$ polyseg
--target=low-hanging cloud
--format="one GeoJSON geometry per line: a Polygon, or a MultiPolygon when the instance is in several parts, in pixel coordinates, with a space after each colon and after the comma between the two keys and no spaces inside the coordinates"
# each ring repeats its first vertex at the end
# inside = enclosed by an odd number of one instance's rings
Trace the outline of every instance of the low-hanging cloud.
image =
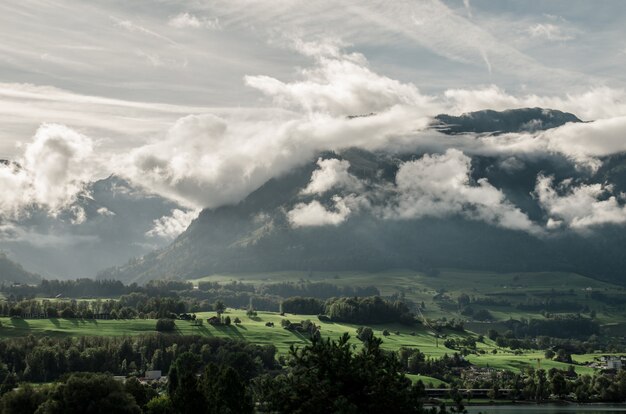
{"type": "MultiPolygon", "coordinates": [[[[0,217],[9,218],[17,218],[30,208],[36,207],[55,215],[72,204],[84,190],[85,183],[93,177],[93,172],[98,169],[93,158],[94,143],[91,139],[63,125],[51,124],[44,124],[37,131],[31,143],[27,144],[22,157],[16,162],[0,163],[0,186],[3,190],[0,194],[0,217]]],[[[75,219],[79,223],[84,217],[84,212],[76,210],[75,219]]]]}
{"type": "Polygon", "coordinates": [[[356,65],[354,57],[341,55],[336,57],[325,55],[317,59],[318,69],[304,73],[305,80],[287,84],[274,80],[251,78],[248,83],[267,93],[283,110],[278,117],[258,118],[239,116],[234,112],[228,119],[210,114],[192,115],[179,119],[167,132],[164,139],[134,150],[117,165],[123,175],[144,187],[192,208],[213,207],[237,202],[271,178],[282,174],[308,161],[322,151],[358,147],[369,149],[380,149],[392,146],[405,147],[409,134],[429,129],[433,105],[429,97],[421,95],[413,85],[400,83],[374,73],[362,65],[356,65]],[[293,101],[299,102],[298,111],[287,111],[294,108],[293,101]],[[355,114],[372,114],[364,117],[349,117],[355,114]],[[267,85],[283,85],[274,89],[267,85]]]}
{"type": "Polygon", "coordinates": [[[192,221],[198,217],[199,211],[197,210],[190,210],[186,211],[179,209],[172,210],[170,215],[162,217],[153,221],[153,227],[145,234],[150,237],[159,237],[172,240],[185,231],[192,221]]]}
{"type": "Polygon", "coordinates": [[[350,215],[352,211],[343,198],[339,196],[333,196],[332,200],[334,204],[334,210],[329,210],[316,199],[308,203],[299,203],[295,205],[293,209],[287,212],[287,218],[292,227],[313,227],[331,225],[337,226],[345,221],[350,215]]]}
{"type": "Polygon", "coordinates": [[[455,149],[450,149],[443,154],[437,155],[425,155],[420,159],[403,163],[397,173],[393,199],[383,212],[384,217],[395,219],[410,219],[428,217],[445,217],[457,215],[474,220],[479,220],[508,229],[521,230],[533,233],[540,233],[541,229],[530,220],[527,215],[508,201],[502,192],[493,186],[485,179],[479,179],[475,185],[470,182],[471,159],[460,151],[455,149]]]}
{"type": "Polygon", "coordinates": [[[340,160],[335,158],[325,159],[319,158],[317,162],[319,168],[312,173],[311,179],[306,188],[302,190],[302,194],[316,194],[321,195],[330,190],[335,188],[339,188],[353,190],[358,190],[363,187],[359,180],[349,172],[350,164],[348,160],[340,160]]]}
{"type": "Polygon", "coordinates": [[[546,227],[550,229],[555,229],[561,227],[571,228],[577,230],[586,230],[593,227],[608,224],[621,224],[626,223],[626,208],[624,204],[625,194],[613,195],[613,186],[600,184],[581,184],[577,186],[571,186],[571,180],[566,180],[557,185],[553,182],[555,177],[540,175],[537,180],[535,191],[536,198],[548,216],[546,227]]]}
{"type": "MultiPolygon", "coordinates": [[[[41,127],[32,143],[27,146],[18,168],[13,164],[0,165],[0,179],[9,192],[0,199],[0,211],[16,213],[31,204],[42,205],[53,214],[71,204],[87,181],[95,177],[95,164],[103,164],[140,187],[174,201],[191,210],[237,203],[266,182],[312,160],[322,151],[340,151],[349,147],[396,152],[440,153],[402,166],[398,174],[396,205],[387,209],[385,214],[390,217],[425,216],[435,207],[447,214],[459,214],[503,227],[539,233],[538,226],[529,221],[527,216],[504,198],[502,192],[484,180],[470,185],[468,160],[471,155],[490,155],[520,163],[526,158],[553,153],[562,154],[577,164],[598,168],[601,157],[626,150],[622,137],[626,127],[626,108],[624,91],[600,88],[567,97],[513,96],[494,86],[476,90],[449,90],[442,96],[425,95],[413,84],[395,80],[373,71],[363,55],[344,52],[335,44],[296,42],[295,49],[313,61],[312,67],[298,71],[296,79],[288,82],[265,76],[247,76],[245,82],[262,93],[275,107],[260,111],[232,109],[185,116],[177,120],[161,135],[155,134],[152,143],[140,144],[123,156],[105,152],[94,153],[94,141],[69,128],[49,123],[41,127]],[[486,136],[468,135],[446,136],[430,128],[434,115],[445,112],[455,114],[469,110],[514,108],[522,106],[540,106],[570,110],[586,119],[602,118],[591,122],[571,124],[545,131],[486,136]],[[432,177],[434,183],[451,179],[457,184],[440,195],[430,194],[426,185],[410,181],[411,174],[426,174],[440,172],[442,177],[432,177]],[[457,168],[457,175],[446,178],[447,171],[436,168],[441,163],[457,168]],[[410,210],[412,202],[421,203],[425,213],[410,210]]],[[[319,160],[319,168],[303,191],[304,195],[318,195],[334,189],[362,192],[364,185],[350,175],[347,162],[336,160],[319,160]]],[[[319,213],[320,222],[346,220],[353,208],[328,210],[321,204],[300,204],[299,213],[319,213]]],[[[84,217],[77,210],[76,221],[84,217]]]]}

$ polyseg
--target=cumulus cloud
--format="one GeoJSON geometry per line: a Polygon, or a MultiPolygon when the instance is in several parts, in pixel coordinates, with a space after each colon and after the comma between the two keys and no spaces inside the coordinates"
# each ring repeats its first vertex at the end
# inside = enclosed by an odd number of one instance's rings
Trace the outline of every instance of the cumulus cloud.
{"type": "Polygon", "coordinates": [[[429,97],[421,95],[413,85],[401,83],[379,75],[359,64],[350,55],[330,57],[325,54],[316,61],[316,68],[302,73],[305,79],[287,83],[265,77],[250,77],[247,82],[266,93],[275,101],[290,106],[295,102],[300,112],[292,111],[274,112],[274,116],[256,118],[234,112],[227,118],[210,114],[192,115],[179,119],[169,130],[163,139],[132,151],[118,166],[123,175],[155,192],[193,208],[212,207],[237,202],[271,178],[282,174],[297,166],[309,161],[321,151],[357,147],[375,149],[413,145],[411,135],[429,128],[431,115],[436,107],[429,97]],[[371,116],[353,118],[346,116],[353,114],[369,114],[374,112],[371,116]]]}
{"type": "Polygon", "coordinates": [[[584,230],[591,227],[606,224],[621,224],[626,223],[626,208],[623,202],[625,195],[620,193],[619,199],[613,193],[612,185],[594,184],[582,184],[578,186],[571,186],[571,180],[566,180],[555,186],[553,177],[542,175],[538,177],[535,189],[535,193],[540,205],[545,211],[548,217],[546,226],[551,229],[562,227],[567,227],[578,230],[584,230]]]}
{"type": "MultiPolygon", "coordinates": [[[[29,207],[37,207],[47,211],[53,215],[70,206],[84,190],[85,183],[90,179],[97,168],[93,159],[93,140],[63,125],[51,124],[44,124],[37,131],[32,142],[26,145],[23,156],[18,162],[0,164],[0,186],[3,190],[0,194],[0,216],[17,218],[29,207]]],[[[76,223],[84,222],[84,212],[77,210],[72,212],[76,223]]]]}
{"type": "Polygon", "coordinates": [[[174,209],[169,216],[164,216],[153,221],[153,228],[146,232],[146,235],[152,237],[159,237],[167,239],[173,239],[185,231],[192,221],[198,217],[199,210],[190,210],[184,211],[180,209],[174,209]]]}
{"type": "Polygon", "coordinates": [[[396,105],[406,105],[426,107],[433,105],[432,98],[421,94],[415,85],[400,82],[375,73],[367,67],[365,58],[359,54],[340,54],[334,45],[321,47],[317,44],[299,42],[297,48],[304,54],[313,55],[318,63],[315,67],[301,71],[301,80],[288,83],[266,76],[245,76],[246,84],[259,90],[268,96],[272,97],[277,105],[304,109],[308,112],[319,112],[342,116],[375,113],[384,111],[396,105]]]}
{"type": "Polygon", "coordinates": [[[304,194],[316,194],[321,195],[330,190],[336,188],[343,188],[351,190],[359,190],[362,186],[359,180],[348,171],[350,164],[348,160],[341,160],[333,158],[329,159],[325,159],[319,158],[317,162],[319,168],[313,172],[310,182],[302,192],[304,194]]]}
{"type": "Polygon", "coordinates": [[[540,233],[540,228],[531,222],[527,215],[508,201],[502,192],[493,186],[485,179],[479,179],[476,184],[472,184],[470,179],[471,159],[460,151],[455,149],[451,149],[440,155],[425,155],[420,159],[404,163],[400,167],[396,175],[395,196],[393,200],[383,213],[386,218],[409,219],[428,217],[444,217],[457,215],[474,220],[479,220],[505,228],[540,233]]]}
{"type": "Polygon", "coordinates": [[[307,227],[332,225],[336,226],[342,223],[348,218],[352,211],[343,198],[335,195],[332,199],[334,204],[334,210],[329,210],[317,200],[314,200],[309,203],[300,203],[295,205],[294,208],[287,213],[288,220],[292,227],[307,227]]]}

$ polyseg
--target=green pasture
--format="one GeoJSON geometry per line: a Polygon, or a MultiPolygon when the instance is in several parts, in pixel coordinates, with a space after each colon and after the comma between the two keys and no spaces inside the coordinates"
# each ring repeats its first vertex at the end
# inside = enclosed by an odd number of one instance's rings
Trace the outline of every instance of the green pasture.
{"type": "Polygon", "coordinates": [[[293,271],[227,274],[222,273],[191,280],[195,285],[203,281],[226,283],[235,281],[248,283],[256,285],[286,282],[324,282],[341,286],[376,286],[383,295],[401,294],[417,303],[424,302],[426,308],[423,314],[428,318],[446,318],[469,319],[459,313],[456,299],[463,293],[476,297],[486,297],[509,300],[513,306],[486,306],[472,305],[476,309],[487,308],[497,321],[526,318],[544,318],[539,312],[520,310],[515,305],[530,299],[540,299],[553,292],[557,294],[557,300],[572,301],[588,306],[596,311],[598,320],[602,323],[619,323],[626,319],[623,312],[616,312],[606,308],[604,304],[588,298],[590,291],[599,291],[611,294],[626,294],[623,287],[589,278],[575,273],[557,272],[523,272],[503,273],[450,269],[441,269],[438,275],[430,276],[411,270],[398,269],[379,272],[361,272],[357,271],[333,272],[315,272],[293,271]],[[436,301],[432,298],[439,292],[444,292],[449,301],[436,301]]]}
{"type": "MultiPolygon", "coordinates": [[[[249,318],[244,310],[228,309],[224,315],[229,315],[233,321],[238,316],[242,321],[241,325],[221,326],[213,326],[207,323],[205,319],[216,314],[205,312],[196,315],[204,320],[203,326],[195,326],[189,321],[176,320],[176,334],[222,337],[245,340],[257,344],[272,344],[283,354],[289,351],[290,346],[303,346],[310,342],[308,338],[299,333],[286,330],[281,327],[281,320],[288,319],[293,323],[308,319],[321,326],[321,332],[324,337],[337,338],[346,332],[350,333],[352,342],[357,350],[361,343],[356,338],[357,325],[319,321],[314,315],[285,315],[269,312],[259,312],[257,317],[249,318]],[[274,322],[274,327],[267,327],[266,322],[274,322]]],[[[89,320],[56,318],[50,319],[19,319],[1,318],[0,338],[18,337],[30,335],[41,336],[128,336],[155,333],[156,319],[109,320],[89,320]]],[[[429,357],[440,357],[446,354],[450,355],[456,352],[443,346],[444,338],[437,338],[434,332],[422,326],[409,327],[397,324],[371,325],[375,335],[383,339],[383,348],[390,350],[398,350],[401,346],[418,348],[429,357]],[[384,337],[383,330],[388,330],[391,335],[384,337]]],[[[484,350],[484,354],[467,356],[468,361],[478,366],[517,371],[524,368],[533,367],[567,369],[567,364],[545,359],[542,352],[528,352],[518,355],[505,348],[498,348],[493,341],[486,339],[484,343],[478,343],[478,349],[484,350]],[[492,354],[493,349],[497,349],[497,354],[492,354]]],[[[575,355],[574,360],[583,363],[591,361],[595,355],[575,355]]],[[[442,334],[447,337],[463,337],[475,334],[449,331],[442,334]]],[[[576,372],[581,373],[591,373],[592,369],[582,365],[576,365],[576,372]]],[[[438,382],[432,381],[434,386],[439,386],[438,382]]]]}

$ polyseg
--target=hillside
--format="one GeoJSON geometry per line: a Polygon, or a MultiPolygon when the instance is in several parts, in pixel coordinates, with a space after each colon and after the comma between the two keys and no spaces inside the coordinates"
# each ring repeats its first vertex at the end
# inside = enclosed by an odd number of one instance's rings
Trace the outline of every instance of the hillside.
{"type": "Polygon", "coordinates": [[[40,279],[39,275],[27,271],[19,264],[9,259],[5,253],[0,252],[0,282],[11,283],[37,283],[40,279]]]}
{"type": "MultiPolygon", "coordinates": [[[[419,153],[390,154],[350,149],[336,153],[322,153],[308,164],[267,182],[237,205],[205,210],[170,246],[101,273],[101,277],[140,282],[157,278],[194,278],[218,272],[301,270],[351,270],[374,271],[393,268],[404,268],[432,272],[439,268],[455,268],[497,271],[568,271],[623,283],[622,270],[626,264],[626,256],[620,247],[626,240],[620,227],[602,228],[602,233],[569,231],[540,235],[488,222],[476,214],[463,211],[443,216],[431,214],[389,218],[390,205],[388,201],[397,195],[394,181],[402,166],[423,156],[419,153]],[[358,191],[345,184],[316,195],[306,192],[315,175],[323,168],[323,160],[348,165],[346,181],[354,180],[358,191]],[[294,225],[290,212],[311,206],[337,221],[321,225],[294,225]],[[336,200],[354,203],[347,207],[336,200]]],[[[572,178],[599,183],[612,182],[615,193],[626,191],[626,177],[623,172],[626,159],[623,154],[605,159],[603,167],[596,171],[582,170],[560,155],[549,154],[519,161],[515,168],[496,156],[472,156],[468,187],[479,188],[484,178],[533,221],[540,224],[547,219],[534,193],[538,175],[552,175],[556,182],[572,178]]],[[[535,129],[553,128],[568,122],[580,122],[574,115],[536,108],[502,112],[483,111],[458,117],[438,116],[439,126],[451,134],[462,131],[481,132],[524,131],[531,123],[535,129]]],[[[438,209],[447,208],[444,202],[438,209]]]]}

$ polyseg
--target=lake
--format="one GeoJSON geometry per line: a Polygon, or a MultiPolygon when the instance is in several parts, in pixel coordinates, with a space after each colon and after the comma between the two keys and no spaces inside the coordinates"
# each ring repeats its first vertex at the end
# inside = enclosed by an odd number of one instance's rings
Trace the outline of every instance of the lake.
{"type": "Polygon", "coordinates": [[[467,409],[469,414],[476,414],[480,413],[487,414],[573,414],[605,414],[626,413],[626,405],[586,405],[582,406],[570,405],[525,405],[509,406],[504,405],[500,406],[469,406],[467,409]]]}

